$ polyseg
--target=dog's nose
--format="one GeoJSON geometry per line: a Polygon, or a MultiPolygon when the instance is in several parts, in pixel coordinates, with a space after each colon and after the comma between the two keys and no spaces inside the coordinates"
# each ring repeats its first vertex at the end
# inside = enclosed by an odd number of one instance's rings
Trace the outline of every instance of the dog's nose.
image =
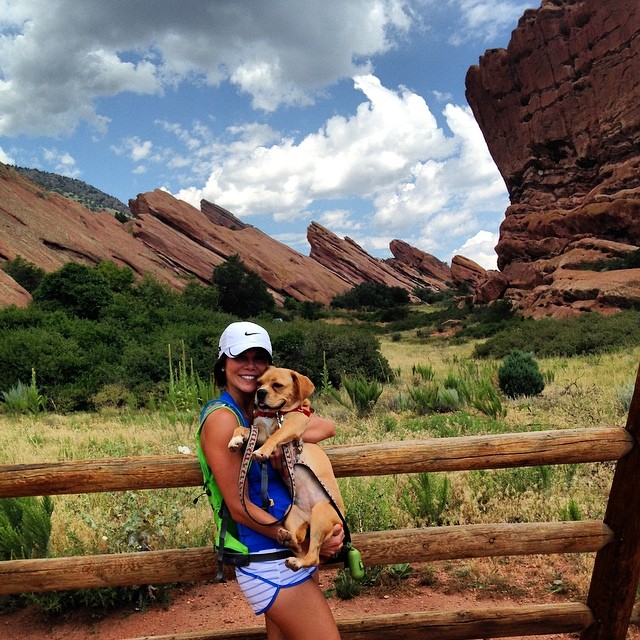
{"type": "Polygon", "coordinates": [[[267,391],[264,389],[258,389],[256,394],[259,402],[263,402],[265,399],[267,395],[267,391]]]}

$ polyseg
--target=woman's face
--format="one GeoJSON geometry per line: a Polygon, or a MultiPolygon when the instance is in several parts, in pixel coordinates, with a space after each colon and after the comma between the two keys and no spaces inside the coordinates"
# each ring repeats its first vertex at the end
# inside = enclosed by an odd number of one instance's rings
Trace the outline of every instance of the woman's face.
{"type": "Polygon", "coordinates": [[[227,358],[225,364],[226,384],[227,390],[235,390],[241,393],[254,394],[257,388],[257,380],[266,370],[270,364],[268,355],[263,349],[257,348],[252,348],[243,352],[235,358],[227,358]]]}

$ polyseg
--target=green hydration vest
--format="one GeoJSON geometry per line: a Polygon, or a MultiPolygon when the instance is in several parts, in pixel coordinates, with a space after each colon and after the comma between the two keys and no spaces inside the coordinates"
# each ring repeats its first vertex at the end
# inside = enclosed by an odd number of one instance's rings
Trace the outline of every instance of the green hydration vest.
{"type": "Polygon", "coordinates": [[[204,488],[214,513],[214,519],[217,531],[216,535],[215,548],[219,555],[222,549],[225,556],[236,554],[247,556],[249,552],[248,548],[238,540],[237,525],[229,516],[220,491],[202,450],[200,439],[201,431],[205,421],[210,414],[219,409],[227,409],[235,415],[239,426],[244,426],[244,420],[235,407],[220,400],[214,400],[205,405],[201,413],[199,426],[196,433],[197,447],[197,452],[203,476],[204,488]]]}

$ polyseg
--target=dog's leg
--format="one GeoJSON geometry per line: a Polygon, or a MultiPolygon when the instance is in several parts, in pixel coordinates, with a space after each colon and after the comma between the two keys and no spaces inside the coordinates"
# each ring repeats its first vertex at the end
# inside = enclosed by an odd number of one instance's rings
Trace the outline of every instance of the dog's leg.
{"type": "Polygon", "coordinates": [[[293,504],[283,524],[276,534],[276,539],[279,543],[292,549],[296,555],[305,555],[301,546],[306,537],[308,526],[306,515],[298,506],[293,504]]]}
{"type": "Polygon", "coordinates": [[[278,446],[300,439],[307,425],[309,418],[304,413],[298,412],[290,412],[285,415],[283,419],[282,426],[269,436],[266,441],[260,448],[255,450],[253,454],[253,458],[261,462],[268,460],[278,446]]]}
{"type": "Polygon", "coordinates": [[[310,526],[309,547],[305,556],[301,558],[295,557],[291,558],[287,558],[285,562],[286,566],[295,571],[303,567],[316,566],[320,564],[320,549],[323,543],[331,537],[335,524],[341,524],[342,522],[336,511],[329,502],[322,501],[315,504],[310,515],[310,526]]]}
{"type": "Polygon", "coordinates": [[[232,437],[228,444],[229,451],[236,452],[242,448],[249,438],[250,430],[249,428],[238,426],[234,431],[232,437]]]}

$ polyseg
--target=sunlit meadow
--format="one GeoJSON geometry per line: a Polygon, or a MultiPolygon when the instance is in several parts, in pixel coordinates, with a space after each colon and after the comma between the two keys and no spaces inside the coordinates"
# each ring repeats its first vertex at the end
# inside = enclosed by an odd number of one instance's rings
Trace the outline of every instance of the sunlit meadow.
{"type": "MultiPolygon", "coordinates": [[[[381,347],[397,378],[385,386],[370,415],[357,415],[343,390],[340,400],[318,388],[314,400],[315,410],[335,421],[338,434],[329,444],[343,444],[579,427],[624,426],[640,357],[640,347],[624,353],[585,357],[537,359],[546,384],[542,395],[512,400],[502,397],[502,414],[490,416],[468,404],[456,410],[419,414],[410,400],[428,376],[435,382],[473,370],[486,377],[494,376],[500,362],[470,359],[474,344],[454,345],[444,339],[421,340],[409,335],[397,340],[384,339],[381,347]]],[[[595,464],[410,476],[391,476],[339,479],[352,532],[412,527],[499,522],[546,521],[601,518],[604,514],[614,463],[595,464]]],[[[181,489],[55,496],[50,554],[56,556],[210,545],[214,533],[210,507],[198,487],[181,489]]],[[[172,454],[193,455],[197,413],[115,411],[94,414],[18,416],[0,415],[0,464],[8,464],[172,454]]],[[[448,564],[452,576],[463,569],[477,576],[508,572],[509,565],[516,566],[521,560],[504,559],[448,564]]],[[[588,581],[590,558],[571,558],[573,588],[583,594],[588,581]]],[[[557,571],[552,563],[549,573],[557,571]]]]}

